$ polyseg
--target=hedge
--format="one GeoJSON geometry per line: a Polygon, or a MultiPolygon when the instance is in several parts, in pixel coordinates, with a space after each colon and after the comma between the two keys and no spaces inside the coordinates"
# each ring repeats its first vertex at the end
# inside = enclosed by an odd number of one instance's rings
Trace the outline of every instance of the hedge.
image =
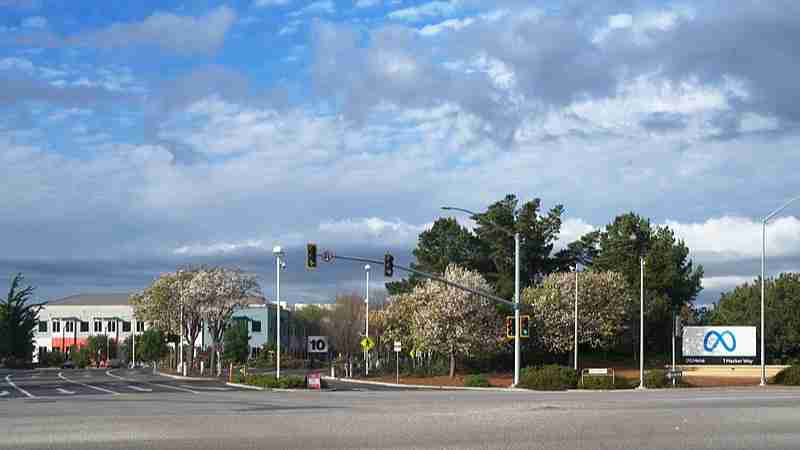
{"type": "Polygon", "coordinates": [[[793,365],[782,370],[773,378],[773,382],[777,384],[796,386],[800,385],[800,365],[793,365]]]}
{"type": "Polygon", "coordinates": [[[520,375],[520,387],[536,390],[564,390],[577,387],[578,377],[576,371],[572,368],[555,365],[543,365],[545,366],[531,367],[523,369],[520,375]]]}
{"type": "Polygon", "coordinates": [[[476,374],[474,375],[467,375],[464,380],[464,386],[469,387],[491,387],[488,379],[485,375],[481,374],[476,374]]]}

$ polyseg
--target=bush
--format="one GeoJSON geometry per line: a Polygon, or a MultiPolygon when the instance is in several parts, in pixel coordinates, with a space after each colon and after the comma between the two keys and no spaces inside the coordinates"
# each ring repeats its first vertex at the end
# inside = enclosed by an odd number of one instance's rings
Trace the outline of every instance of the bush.
{"type": "Polygon", "coordinates": [[[782,370],[773,378],[773,382],[777,384],[796,386],[800,385],[800,365],[793,365],[782,370]]]}
{"type": "Polygon", "coordinates": [[[653,369],[646,372],[644,377],[644,381],[645,387],[650,388],[664,388],[671,385],[667,377],[667,371],[662,369],[653,369]]]}
{"type": "Polygon", "coordinates": [[[245,377],[236,376],[233,381],[259,387],[274,389],[274,388],[289,389],[301,389],[306,387],[306,381],[304,377],[296,376],[285,376],[280,378],[270,375],[249,375],[245,377]]]}
{"type": "Polygon", "coordinates": [[[77,368],[83,369],[91,364],[91,354],[89,349],[84,346],[79,349],[72,354],[72,358],[74,363],[77,368]]]}
{"type": "Polygon", "coordinates": [[[545,366],[525,368],[521,374],[520,387],[537,390],[564,390],[576,387],[578,378],[576,371],[571,368],[554,365],[545,365],[545,366]]]}
{"type": "Polygon", "coordinates": [[[587,389],[607,390],[616,389],[632,389],[639,383],[619,376],[614,377],[606,376],[591,376],[587,375],[583,377],[582,382],[578,388],[587,389]]]}
{"type": "Polygon", "coordinates": [[[469,387],[491,387],[488,379],[485,375],[481,374],[477,374],[475,375],[467,375],[464,380],[464,386],[469,387]]]}
{"type": "Polygon", "coordinates": [[[65,360],[64,354],[60,352],[52,351],[46,351],[41,354],[39,359],[39,363],[40,367],[61,367],[65,360]]]}
{"type": "Polygon", "coordinates": [[[11,369],[26,369],[26,370],[34,368],[34,364],[30,361],[26,359],[19,358],[13,357],[8,357],[4,362],[4,367],[11,369]]]}

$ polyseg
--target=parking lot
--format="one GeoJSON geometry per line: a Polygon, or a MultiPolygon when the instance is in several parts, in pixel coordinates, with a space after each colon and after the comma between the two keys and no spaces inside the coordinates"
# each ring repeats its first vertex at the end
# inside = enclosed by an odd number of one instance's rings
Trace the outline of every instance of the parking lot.
{"type": "Polygon", "coordinates": [[[183,393],[187,395],[195,395],[213,392],[235,391],[240,389],[217,381],[196,381],[176,380],[155,374],[150,369],[114,369],[48,370],[10,371],[0,372],[0,401],[18,399],[65,399],[86,396],[111,396],[168,393],[183,393]]]}

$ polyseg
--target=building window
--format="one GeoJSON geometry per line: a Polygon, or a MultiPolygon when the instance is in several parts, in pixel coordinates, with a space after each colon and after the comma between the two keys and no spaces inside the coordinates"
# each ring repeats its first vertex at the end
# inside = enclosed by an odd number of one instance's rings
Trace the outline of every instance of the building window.
{"type": "Polygon", "coordinates": [[[46,333],[47,331],[47,322],[45,321],[39,321],[38,324],[38,331],[41,333],[46,333]]]}
{"type": "Polygon", "coordinates": [[[94,324],[94,332],[97,333],[101,333],[102,331],[102,323],[99,321],[95,321],[94,324]]]}
{"type": "Polygon", "coordinates": [[[65,323],[65,332],[70,333],[74,333],[75,331],[75,324],[73,321],[69,321],[65,323]]]}
{"type": "Polygon", "coordinates": [[[56,321],[55,320],[52,324],[52,327],[53,333],[59,333],[60,331],[60,322],[56,321]]]}
{"type": "Polygon", "coordinates": [[[123,321],[122,324],[122,331],[125,332],[130,332],[131,330],[131,322],[129,321],[123,321]]]}
{"type": "Polygon", "coordinates": [[[80,324],[80,332],[83,333],[88,333],[89,331],[89,322],[87,321],[81,321],[80,324]]]}
{"type": "Polygon", "coordinates": [[[259,320],[253,320],[251,323],[252,330],[251,331],[255,333],[258,332],[260,333],[261,331],[261,321],[259,320]]]}
{"type": "Polygon", "coordinates": [[[108,321],[107,324],[106,330],[109,332],[116,332],[116,322],[112,321],[108,321]]]}
{"type": "Polygon", "coordinates": [[[144,332],[144,322],[142,321],[136,321],[136,331],[139,332],[144,332]]]}

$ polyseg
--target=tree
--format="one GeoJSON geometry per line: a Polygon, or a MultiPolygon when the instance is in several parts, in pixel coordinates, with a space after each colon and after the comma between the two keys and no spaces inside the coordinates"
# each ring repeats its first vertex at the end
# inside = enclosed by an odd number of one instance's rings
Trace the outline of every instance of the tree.
{"type": "MultiPolygon", "coordinates": [[[[625,278],[621,274],[612,272],[588,272],[580,273],[578,283],[578,303],[579,307],[578,322],[578,342],[594,348],[609,349],[624,330],[626,315],[633,300],[625,278]]],[[[574,338],[575,274],[567,273],[558,273],[547,276],[540,287],[528,288],[522,293],[522,301],[533,306],[533,322],[535,331],[532,335],[539,339],[546,350],[558,353],[566,353],[574,350],[574,338]]]]}
{"type": "Polygon", "coordinates": [[[97,363],[98,362],[105,359],[112,359],[117,357],[117,346],[115,341],[106,335],[94,335],[88,337],[86,346],[92,359],[97,363]]]}
{"type": "Polygon", "coordinates": [[[335,303],[329,315],[329,320],[324,322],[328,334],[332,339],[335,350],[345,356],[346,361],[351,362],[353,354],[360,351],[360,334],[363,333],[365,323],[364,318],[365,311],[363,298],[357,294],[353,293],[344,295],[337,295],[335,303]]]}
{"type": "Polygon", "coordinates": [[[223,356],[226,361],[241,364],[247,361],[249,354],[249,337],[245,321],[234,321],[225,329],[223,338],[224,342],[224,351],[223,356]]]}
{"type": "Polygon", "coordinates": [[[0,360],[11,358],[29,363],[32,358],[34,347],[34,328],[38,321],[38,314],[43,305],[30,304],[33,294],[34,288],[30,286],[21,287],[24,277],[18,273],[12,278],[10,287],[7,295],[0,305],[0,360]]]}
{"type": "MultiPolygon", "coordinates": [[[[690,308],[702,288],[701,281],[703,274],[702,266],[695,267],[689,256],[689,249],[682,240],[677,240],[673,232],[668,226],[652,227],[649,221],[633,213],[617,216],[599,236],[599,249],[590,266],[595,270],[620,272],[625,276],[634,298],[639,298],[640,280],[640,254],[645,257],[645,322],[648,348],[660,352],[666,351],[670,344],[673,312],[690,308]]],[[[637,342],[639,327],[639,302],[633,302],[628,317],[631,344],[637,342]]]]}
{"type": "MultiPolygon", "coordinates": [[[[479,296],[434,280],[426,280],[409,295],[408,301],[413,307],[411,313],[411,325],[408,331],[414,335],[415,348],[441,352],[449,357],[450,367],[450,377],[454,377],[457,358],[476,352],[496,348],[501,341],[500,333],[502,321],[491,301],[479,296]]],[[[444,273],[444,278],[455,283],[489,293],[493,292],[491,287],[479,273],[461,268],[451,264],[444,273]]]]}
{"type": "Polygon", "coordinates": [[[161,330],[151,327],[139,336],[140,341],[137,341],[137,355],[142,361],[151,362],[153,365],[153,371],[156,372],[158,361],[168,354],[167,338],[161,330]]]}
{"type": "MultiPolygon", "coordinates": [[[[460,225],[454,217],[438,218],[431,228],[420,233],[417,246],[413,252],[416,262],[411,264],[412,268],[429,273],[442,274],[451,263],[467,268],[478,268],[485,253],[482,248],[481,243],[468,229],[460,225]]],[[[421,277],[412,274],[407,280],[387,284],[387,291],[391,294],[405,293],[409,292],[422,281],[421,277]]]]}
{"type": "MultiPolygon", "coordinates": [[[[771,358],[787,362],[800,357],[800,273],[784,273],[775,278],[767,278],[765,284],[765,344],[767,355],[771,358]]],[[[709,321],[711,325],[740,326],[756,326],[760,337],[760,277],[752,282],[738,286],[731,292],[723,293],[710,314],[709,321]]]]}

